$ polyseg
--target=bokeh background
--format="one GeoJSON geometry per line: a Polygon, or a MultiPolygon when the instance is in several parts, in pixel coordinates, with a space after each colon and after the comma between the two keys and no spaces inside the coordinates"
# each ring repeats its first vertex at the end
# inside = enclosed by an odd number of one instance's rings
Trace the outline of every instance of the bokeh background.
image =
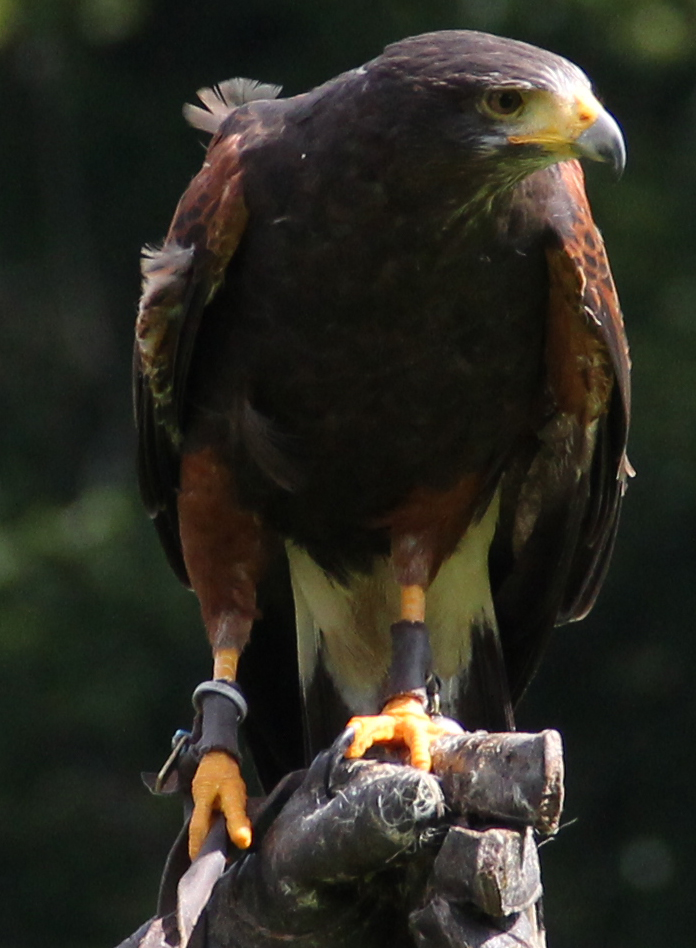
{"type": "Polygon", "coordinates": [[[695,944],[693,878],[694,680],[696,592],[696,269],[696,2],[692,0],[138,0],[0,0],[0,763],[0,948],[109,948],[152,914],[159,870],[179,822],[178,804],[149,797],[138,781],[140,769],[157,769],[175,727],[188,724],[190,691],[210,670],[194,599],[171,576],[135,493],[129,367],[140,245],[161,239],[178,196],[201,162],[200,137],[181,121],[181,105],[200,87],[239,74],[278,83],[291,95],[375,56],[388,41],[427,30],[456,27],[483,28],[547,46],[584,66],[626,132],[629,166],[620,184],[604,169],[589,169],[592,201],[608,244],[631,335],[635,367],[635,417],[631,456],[640,476],[631,484],[614,562],[598,607],[587,621],[560,631],[519,715],[525,729],[556,726],[564,733],[567,752],[567,828],[543,850],[551,948],[635,948],[695,944]]]}

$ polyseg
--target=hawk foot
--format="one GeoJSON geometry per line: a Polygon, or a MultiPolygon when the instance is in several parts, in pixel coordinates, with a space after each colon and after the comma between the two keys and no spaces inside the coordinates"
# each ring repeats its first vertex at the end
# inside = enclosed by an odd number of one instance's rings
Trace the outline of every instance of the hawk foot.
{"type": "Polygon", "coordinates": [[[411,765],[423,771],[429,771],[431,767],[430,747],[433,742],[444,736],[462,732],[458,725],[450,719],[439,716],[432,717],[426,712],[419,698],[401,695],[389,700],[379,715],[356,716],[349,721],[347,727],[355,729],[355,736],[351,745],[345,753],[346,758],[359,758],[371,747],[375,744],[387,742],[396,742],[405,746],[409,752],[411,765]]]}
{"type": "Polygon", "coordinates": [[[189,854],[192,861],[196,858],[212,825],[215,812],[220,811],[224,815],[228,834],[233,844],[242,850],[248,848],[252,838],[251,824],[246,813],[247,792],[237,761],[224,751],[211,751],[203,756],[192,782],[192,793],[194,804],[189,830],[189,854]]]}

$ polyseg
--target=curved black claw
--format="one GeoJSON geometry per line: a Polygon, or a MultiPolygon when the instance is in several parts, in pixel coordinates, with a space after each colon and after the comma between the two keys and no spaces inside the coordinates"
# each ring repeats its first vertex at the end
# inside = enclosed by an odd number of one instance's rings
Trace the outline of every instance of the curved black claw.
{"type": "Polygon", "coordinates": [[[327,798],[332,799],[336,794],[334,787],[337,770],[341,764],[345,762],[345,753],[351,745],[355,737],[355,729],[349,726],[337,737],[326,753],[324,781],[324,788],[327,798]]]}

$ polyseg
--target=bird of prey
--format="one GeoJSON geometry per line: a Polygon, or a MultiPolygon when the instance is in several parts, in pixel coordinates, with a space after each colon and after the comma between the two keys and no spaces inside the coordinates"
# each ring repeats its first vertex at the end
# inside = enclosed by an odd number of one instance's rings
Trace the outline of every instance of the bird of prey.
{"type": "MultiPolygon", "coordinates": [[[[474,31],[443,31],[398,41],[370,62],[295,98],[278,98],[278,88],[238,79],[198,93],[204,107],[187,106],[189,123],[212,135],[203,166],[181,198],[163,246],[143,252],[143,291],[136,329],[135,384],[141,491],[174,571],[196,592],[213,653],[212,691],[233,709],[231,729],[250,702],[248,741],[259,760],[293,763],[301,727],[310,754],[341,731],[350,715],[354,738],[346,756],[360,756],[375,742],[400,743],[413,766],[430,768],[429,744],[458,721],[465,727],[512,728],[512,706],[528,684],[553,626],[582,618],[593,604],[607,568],[628,473],[629,359],[621,314],[604,247],[588,206],[579,157],[624,167],[623,137],[580,69],[559,56],[524,43],[474,31]]],[[[216,809],[224,811],[231,839],[243,848],[251,838],[235,740],[202,741],[189,846],[195,855],[216,809]]]]}

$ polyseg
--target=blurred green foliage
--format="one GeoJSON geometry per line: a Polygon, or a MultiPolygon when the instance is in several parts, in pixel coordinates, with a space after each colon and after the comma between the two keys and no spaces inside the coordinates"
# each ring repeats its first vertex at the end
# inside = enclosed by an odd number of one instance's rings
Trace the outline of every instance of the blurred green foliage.
{"type": "Polygon", "coordinates": [[[158,873],[179,818],[176,806],[147,797],[137,773],[160,763],[172,729],[189,721],[188,694],[208,670],[208,656],[194,601],[171,577],[135,494],[129,367],[140,244],[162,238],[179,194],[200,163],[200,147],[179,113],[198,87],[238,74],[281,83],[291,95],[376,55],[386,42],[424,30],[457,27],[491,30],[549,47],[583,65],[624,128],[629,146],[629,168],[619,184],[592,169],[589,182],[597,219],[604,230],[627,317],[635,364],[635,420],[631,459],[637,467],[607,588],[590,620],[558,633],[546,662],[520,712],[521,727],[559,726],[567,742],[569,827],[545,851],[548,921],[551,945],[633,948],[692,943],[690,865],[695,833],[688,812],[694,769],[694,666],[696,458],[696,1],[685,0],[346,0],[0,0],[0,167],[2,171],[0,247],[0,393],[4,423],[0,432],[0,701],[4,749],[0,799],[0,945],[4,948],[94,948],[115,943],[152,913],[158,873]]]}

